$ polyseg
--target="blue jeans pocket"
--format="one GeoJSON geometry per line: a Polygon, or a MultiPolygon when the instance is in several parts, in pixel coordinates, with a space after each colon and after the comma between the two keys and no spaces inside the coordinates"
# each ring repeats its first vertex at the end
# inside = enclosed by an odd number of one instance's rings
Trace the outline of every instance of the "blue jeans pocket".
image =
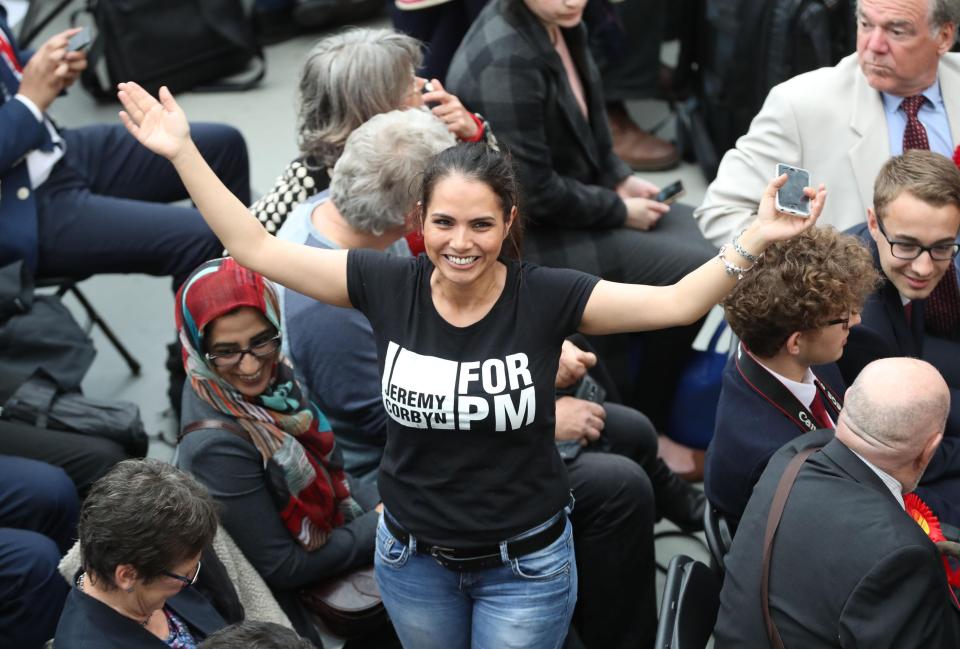
{"type": "Polygon", "coordinates": [[[409,557],[409,548],[396,539],[389,531],[384,524],[382,515],[378,524],[376,536],[376,562],[387,567],[398,569],[405,565],[409,557]]]}
{"type": "Polygon", "coordinates": [[[565,575],[569,575],[574,558],[572,543],[572,533],[571,526],[568,520],[564,532],[550,545],[538,551],[512,559],[510,563],[513,573],[519,578],[529,580],[549,580],[565,575]]]}

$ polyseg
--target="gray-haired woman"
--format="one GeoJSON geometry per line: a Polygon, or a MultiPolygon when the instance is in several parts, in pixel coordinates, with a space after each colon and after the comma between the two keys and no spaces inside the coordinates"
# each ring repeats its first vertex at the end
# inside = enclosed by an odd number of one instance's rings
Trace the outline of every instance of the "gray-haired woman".
{"type": "Polygon", "coordinates": [[[204,488],[191,477],[164,462],[148,459],[123,461],[95,483],[80,512],[79,533],[83,569],[68,597],[55,636],[56,649],[118,649],[127,647],[194,648],[204,638],[227,624],[204,596],[191,587],[201,571],[200,551],[212,541],[217,529],[216,505],[204,488]]]}
{"type": "Polygon", "coordinates": [[[482,116],[470,112],[435,79],[429,82],[413,74],[422,61],[420,43],[409,36],[387,29],[351,28],[320,40],[310,51],[302,68],[298,93],[298,144],[301,155],[286,167],[272,189],[249,208],[270,232],[276,232],[294,207],[329,186],[330,174],[351,132],[375,115],[397,109],[414,108],[428,110],[445,124],[450,132],[462,141],[478,141],[486,137],[487,144],[496,145],[496,140],[482,116]]]}

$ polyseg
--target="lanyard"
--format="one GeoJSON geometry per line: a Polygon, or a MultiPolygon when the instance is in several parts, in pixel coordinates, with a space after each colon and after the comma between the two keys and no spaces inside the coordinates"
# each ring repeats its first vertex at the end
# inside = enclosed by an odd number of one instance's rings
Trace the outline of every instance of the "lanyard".
{"type": "Polygon", "coordinates": [[[8,101],[16,91],[22,78],[22,67],[16,56],[15,52],[10,41],[3,30],[0,30],[0,58],[4,62],[0,64],[0,90],[4,101],[8,101]]]}
{"type": "MultiPolygon", "coordinates": [[[[760,364],[749,352],[742,342],[738,347],[735,360],[738,371],[749,386],[804,431],[813,431],[819,428],[813,416],[805,404],[801,403],[783,384],[760,364]]],[[[834,420],[838,418],[842,405],[842,400],[825,384],[815,377],[814,382],[818,392],[830,409],[834,420]]]]}
{"type": "Polygon", "coordinates": [[[4,32],[0,29],[0,55],[5,61],[10,70],[19,81],[22,76],[22,66],[18,60],[11,43],[4,32]]]}

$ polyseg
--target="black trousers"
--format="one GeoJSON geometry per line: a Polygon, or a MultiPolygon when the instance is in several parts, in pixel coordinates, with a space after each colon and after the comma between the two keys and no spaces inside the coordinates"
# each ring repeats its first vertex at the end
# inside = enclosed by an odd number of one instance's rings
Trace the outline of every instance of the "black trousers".
{"type": "Polygon", "coordinates": [[[443,83],[451,61],[464,36],[477,16],[487,3],[487,0],[452,0],[435,6],[409,11],[399,10],[393,1],[388,3],[391,21],[395,29],[415,38],[424,43],[423,62],[417,74],[428,79],[436,78],[443,83]]]}
{"type": "Polygon", "coordinates": [[[81,499],[85,497],[93,483],[107,472],[114,464],[129,457],[120,445],[104,438],[39,428],[30,425],[7,421],[0,421],[0,454],[37,460],[63,469],[72,481],[81,499]]]}
{"type": "MultiPolygon", "coordinates": [[[[220,255],[223,247],[194,207],[168,204],[188,197],[171,163],[143,147],[119,125],[96,125],[63,131],[67,147],[64,157],[57,163],[48,179],[37,190],[40,247],[38,277],[60,276],[81,277],[99,273],[142,273],[173,277],[175,289],[198,264],[220,255]]],[[[246,205],[250,204],[249,167],[245,142],[237,130],[222,124],[191,124],[191,134],[203,156],[226,185],[246,205]]]]}
{"type": "Polygon", "coordinates": [[[660,60],[660,52],[666,15],[667,3],[663,0],[625,0],[613,3],[608,0],[589,0],[584,13],[584,21],[588,27],[590,49],[601,74],[604,96],[608,103],[656,97],[658,91],[657,84],[660,60]]]}
{"type": "Polygon", "coordinates": [[[616,404],[604,403],[607,416],[603,437],[607,451],[586,449],[566,464],[576,503],[572,516],[579,582],[578,600],[573,619],[573,625],[580,640],[588,649],[647,649],[653,646],[657,621],[653,532],[655,509],[653,490],[649,479],[642,465],[652,466],[657,450],[656,434],[648,419],[638,411],[616,404]]]}

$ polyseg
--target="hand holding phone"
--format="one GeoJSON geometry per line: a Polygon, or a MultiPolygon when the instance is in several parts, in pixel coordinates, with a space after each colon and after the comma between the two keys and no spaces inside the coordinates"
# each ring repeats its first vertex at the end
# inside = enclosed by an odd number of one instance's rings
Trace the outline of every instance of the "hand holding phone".
{"type": "Polygon", "coordinates": [[[69,37],[67,45],[67,52],[71,52],[80,51],[86,48],[91,42],[90,32],[89,28],[85,27],[78,32],[70,37],[69,37]]]}
{"type": "Polygon", "coordinates": [[[787,174],[787,182],[777,191],[775,207],[779,211],[805,217],[810,217],[810,200],[804,192],[805,187],[810,186],[810,175],[807,170],[782,163],[776,165],[776,177],[787,174]]]}
{"type": "Polygon", "coordinates": [[[684,195],[685,191],[681,180],[677,180],[677,181],[667,186],[651,198],[655,201],[670,205],[684,195]]]}

